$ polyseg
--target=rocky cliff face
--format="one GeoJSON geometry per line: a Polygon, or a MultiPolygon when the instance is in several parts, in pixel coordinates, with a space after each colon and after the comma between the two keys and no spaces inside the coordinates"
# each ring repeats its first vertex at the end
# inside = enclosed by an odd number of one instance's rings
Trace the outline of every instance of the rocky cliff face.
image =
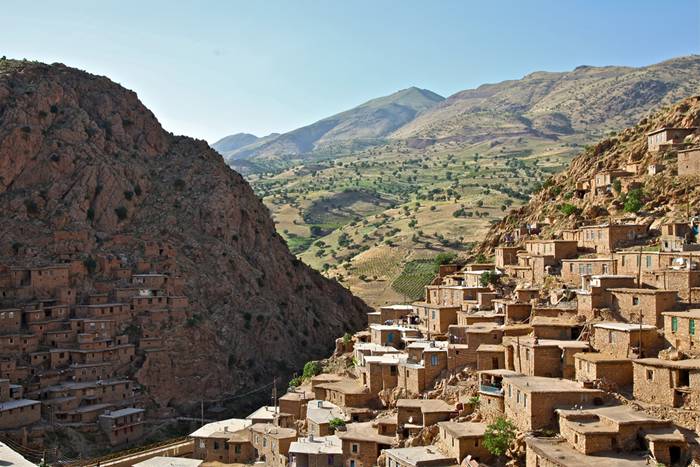
{"type": "MultiPolygon", "coordinates": [[[[306,361],[328,355],[336,337],[365,324],[366,305],[334,281],[325,279],[293,257],[276,231],[268,212],[240,175],[229,169],[220,156],[204,142],[173,135],[163,130],[153,114],[142,105],[135,94],[106,79],[58,64],[50,65],[2,60],[0,68],[0,264],[49,263],[69,258],[86,259],[105,252],[136,260],[146,241],[163,241],[172,244],[177,254],[177,269],[184,280],[184,293],[190,298],[190,321],[162,330],[165,350],[160,357],[146,358],[134,375],[145,387],[152,402],[160,406],[178,406],[227,393],[243,392],[270,382],[273,375],[288,376],[306,361]],[[73,253],[57,258],[55,252],[57,231],[86,233],[87,241],[80,242],[73,253]]],[[[80,285],[88,292],[95,284],[80,285]]]]}
{"type": "MultiPolygon", "coordinates": [[[[647,133],[663,127],[678,127],[683,128],[700,127],[700,96],[694,96],[681,101],[640,120],[638,124],[605,139],[593,146],[587,148],[573,159],[568,169],[548,180],[540,191],[534,195],[528,204],[512,212],[490,230],[477,252],[486,253],[503,241],[506,233],[525,223],[548,223],[543,232],[543,236],[552,236],[564,228],[571,228],[582,223],[604,222],[612,218],[628,218],[637,222],[657,223],[662,220],[676,220],[687,217],[688,207],[694,213],[700,205],[700,189],[695,178],[687,177],[679,178],[676,174],[676,150],[649,153],[647,145],[647,133]],[[589,181],[597,173],[608,170],[625,170],[629,164],[637,164],[637,172],[627,177],[620,193],[614,192],[607,196],[576,196],[577,183],[589,181]],[[628,185],[641,188],[643,207],[637,213],[625,212],[623,201],[628,185]],[[660,165],[661,170],[658,174],[650,175],[647,169],[652,164],[660,165]],[[576,212],[568,214],[561,207],[566,204],[573,206],[576,212]]],[[[700,132],[696,132],[684,139],[688,146],[700,144],[700,132]]]]}

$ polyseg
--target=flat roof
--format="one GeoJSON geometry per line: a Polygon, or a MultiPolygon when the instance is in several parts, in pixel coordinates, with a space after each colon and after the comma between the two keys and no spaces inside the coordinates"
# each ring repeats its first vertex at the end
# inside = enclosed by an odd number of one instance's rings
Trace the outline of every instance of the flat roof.
{"type": "Polygon", "coordinates": [[[306,418],[319,424],[329,423],[332,419],[337,418],[345,420],[346,416],[343,410],[338,406],[330,402],[322,400],[312,400],[307,403],[306,418]]]}
{"type": "Polygon", "coordinates": [[[691,132],[697,129],[696,127],[682,128],[684,127],[663,127],[658,129],[651,131],[647,133],[647,136],[659,133],[664,131],[675,130],[682,130],[691,132]]]}
{"type": "Polygon", "coordinates": [[[286,428],[280,427],[270,423],[258,423],[250,426],[250,430],[259,433],[265,434],[277,439],[292,438],[292,437],[296,438],[297,434],[296,430],[290,428],[286,428]]]}
{"type": "Polygon", "coordinates": [[[413,306],[408,304],[395,304],[393,305],[389,305],[381,306],[378,308],[383,309],[401,310],[404,311],[411,311],[413,310],[413,306]]]}
{"type": "Polygon", "coordinates": [[[593,362],[620,362],[629,361],[631,364],[631,359],[624,357],[619,357],[606,353],[588,352],[574,354],[574,358],[582,359],[583,360],[593,362]]]}
{"type": "Polygon", "coordinates": [[[589,414],[599,416],[597,417],[605,418],[619,424],[650,423],[655,423],[666,424],[671,422],[635,409],[628,405],[616,405],[614,406],[597,407],[588,409],[577,410],[557,409],[556,411],[564,417],[573,416],[577,416],[589,414]]]}
{"type": "MultiPolygon", "coordinates": [[[[545,339],[530,337],[522,337],[519,339],[519,345],[545,347],[558,347],[562,349],[567,348],[574,348],[585,349],[590,348],[590,344],[586,341],[568,340],[545,339]]],[[[518,341],[514,341],[510,342],[515,345],[518,341]]]]}
{"type": "Polygon", "coordinates": [[[31,406],[42,403],[39,401],[27,399],[19,399],[17,400],[9,400],[4,402],[0,402],[0,412],[3,411],[10,410],[22,407],[31,406]]]}
{"type": "Polygon", "coordinates": [[[422,413],[452,412],[456,410],[455,406],[451,405],[440,399],[399,399],[396,403],[397,408],[405,407],[408,408],[420,408],[422,413]]]}
{"type": "Polygon", "coordinates": [[[383,435],[379,434],[373,426],[373,422],[363,422],[361,423],[353,423],[347,424],[344,431],[337,432],[340,439],[343,439],[359,441],[368,441],[386,445],[393,445],[396,439],[392,436],[383,435]]]}
{"type": "Polygon", "coordinates": [[[252,422],[246,419],[232,418],[215,422],[209,423],[203,426],[189,435],[191,437],[208,437],[214,433],[222,431],[235,432],[248,427],[251,426],[252,422]]]}
{"type": "Polygon", "coordinates": [[[557,465],[569,467],[598,467],[602,465],[613,467],[648,467],[648,463],[644,453],[623,453],[611,452],[609,453],[599,452],[592,456],[586,455],[577,451],[572,447],[562,438],[537,438],[529,436],[525,438],[526,445],[538,454],[544,457],[557,465]]]}
{"type": "Polygon", "coordinates": [[[203,460],[195,459],[157,456],[135,464],[133,464],[133,467],[197,467],[204,462],[203,460]]]}
{"type": "Polygon", "coordinates": [[[647,324],[642,324],[615,322],[603,322],[592,325],[594,328],[598,328],[603,329],[620,331],[624,332],[639,331],[640,327],[644,331],[654,330],[658,329],[655,326],[647,324]]]}
{"type": "Polygon", "coordinates": [[[0,459],[2,459],[2,465],[10,467],[36,467],[36,464],[32,463],[27,460],[20,454],[12,449],[8,446],[2,442],[0,442],[0,459]]]}
{"type": "Polygon", "coordinates": [[[676,290],[655,289],[635,288],[611,288],[607,289],[611,292],[630,293],[645,295],[663,294],[667,294],[671,293],[673,294],[677,294],[676,290]]]}
{"type": "Polygon", "coordinates": [[[303,437],[291,443],[289,449],[289,453],[306,454],[315,454],[342,455],[342,443],[339,437],[335,435],[330,436],[318,437],[303,437]]]}
{"type": "Polygon", "coordinates": [[[345,394],[363,394],[368,392],[367,388],[361,384],[357,380],[347,379],[337,381],[319,384],[317,387],[328,390],[338,391],[345,394]]]}
{"type": "Polygon", "coordinates": [[[672,360],[664,360],[657,358],[645,358],[633,360],[633,364],[647,365],[652,366],[664,367],[682,369],[700,369],[700,359],[672,360]]]}
{"type": "Polygon", "coordinates": [[[311,400],[315,398],[314,393],[310,391],[300,390],[290,390],[286,393],[280,397],[280,400],[287,400],[296,401],[311,400]]]}
{"type": "Polygon", "coordinates": [[[477,348],[476,352],[505,352],[505,346],[504,346],[500,344],[482,344],[477,348]]]}
{"type": "Polygon", "coordinates": [[[115,418],[140,413],[144,413],[145,411],[144,409],[136,408],[126,408],[122,409],[116,410],[107,413],[102,414],[101,417],[111,418],[115,418]]]}
{"type": "Polygon", "coordinates": [[[692,309],[685,311],[672,311],[662,312],[662,315],[666,315],[671,316],[686,318],[700,319],[700,309],[692,309]]]}
{"type": "Polygon", "coordinates": [[[511,384],[527,392],[534,393],[569,393],[576,392],[603,393],[600,390],[584,388],[581,384],[571,380],[538,376],[529,376],[516,374],[514,375],[504,375],[504,380],[511,384]]]}
{"type": "Polygon", "coordinates": [[[453,422],[449,421],[447,422],[439,422],[438,425],[453,436],[457,438],[480,437],[484,435],[487,426],[485,423],[469,422],[453,422]]]}
{"type": "Polygon", "coordinates": [[[442,453],[434,446],[420,446],[418,447],[413,447],[397,448],[385,450],[386,454],[398,459],[404,464],[415,465],[422,462],[429,462],[433,466],[442,465],[446,466],[459,465],[454,458],[442,453]],[[436,464],[441,461],[445,463],[436,464]]]}

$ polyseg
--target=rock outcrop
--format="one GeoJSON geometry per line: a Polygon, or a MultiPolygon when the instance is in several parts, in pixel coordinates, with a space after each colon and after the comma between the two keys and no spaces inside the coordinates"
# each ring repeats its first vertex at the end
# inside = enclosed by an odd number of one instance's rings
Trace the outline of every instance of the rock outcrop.
{"type": "MultiPolygon", "coordinates": [[[[109,254],[137,261],[146,241],[166,242],[176,251],[176,267],[190,302],[187,321],[162,329],[164,351],[145,359],[133,373],[157,407],[180,407],[204,399],[217,399],[223,394],[246,392],[271,382],[273,376],[288,376],[309,360],[324,357],[332,351],[336,337],[365,325],[367,306],[334,281],[326,279],[294,258],[277,232],[267,210],[240,175],[232,171],[205,142],[167,133],[134,93],[107,79],[61,65],[1,60],[0,73],[0,265],[45,264],[79,259],[89,264],[95,256],[109,254]]],[[[97,284],[85,282],[78,287],[89,293],[97,284]]],[[[267,391],[252,396],[266,401],[267,391]]]]}

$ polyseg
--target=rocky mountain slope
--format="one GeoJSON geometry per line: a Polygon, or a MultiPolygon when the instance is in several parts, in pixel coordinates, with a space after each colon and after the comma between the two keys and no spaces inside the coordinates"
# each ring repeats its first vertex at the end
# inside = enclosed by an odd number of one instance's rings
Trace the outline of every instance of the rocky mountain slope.
{"type": "MultiPolygon", "coordinates": [[[[647,149],[647,133],[662,127],[679,127],[683,128],[700,127],[700,95],[683,100],[672,106],[666,107],[649,116],[643,118],[634,126],[602,140],[598,144],[588,147],[573,159],[568,169],[554,176],[544,183],[543,188],[533,196],[529,203],[510,213],[489,231],[477,252],[487,253],[504,240],[505,235],[515,227],[527,223],[548,223],[542,235],[551,236],[564,228],[571,228],[584,223],[593,223],[625,218],[658,226],[660,221],[686,219],[689,207],[692,215],[700,204],[700,187],[695,179],[675,175],[676,151],[650,153],[647,149]],[[589,181],[596,174],[606,170],[625,170],[628,164],[638,164],[637,173],[625,179],[625,185],[636,184],[641,190],[642,209],[625,209],[624,200],[630,190],[623,188],[607,196],[575,196],[577,183],[589,181]],[[655,175],[648,174],[648,167],[656,163],[664,169],[655,175]],[[564,209],[565,204],[574,208],[564,209]]],[[[700,131],[684,140],[689,146],[700,144],[700,131]]]]}
{"type": "Polygon", "coordinates": [[[386,136],[443,100],[444,98],[428,90],[412,87],[387,96],[371,100],[354,108],[324,119],[309,125],[278,136],[263,144],[243,147],[226,155],[229,161],[254,158],[259,159],[274,159],[286,156],[304,154],[323,149],[328,149],[335,145],[361,146],[386,136]]]}
{"type": "Polygon", "coordinates": [[[247,133],[238,133],[224,137],[213,144],[212,147],[223,155],[235,151],[240,148],[254,143],[260,139],[255,135],[247,133]]]}
{"type": "MultiPolygon", "coordinates": [[[[1,60],[0,73],[0,265],[48,264],[68,258],[55,256],[56,231],[86,232],[87,241],[78,245],[70,257],[86,260],[98,254],[111,254],[137,260],[146,240],[170,243],[177,253],[177,269],[185,281],[184,292],[189,298],[191,320],[162,330],[166,357],[147,362],[134,374],[155,405],[178,407],[204,399],[216,399],[223,393],[239,393],[270,383],[271,375],[288,376],[309,360],[325,356],[339,335],[364,325],[367,306],[334,281],[326,279],[294,258],[277,232],[267,210],[240,175],[232,171],[205,142],[177,136],[164,131],[153,114],[141,104],[135,93],[103,78],[61,65],[1,60]]],[[[238,402],[254,402],[268,393],[259,393],[238,402]]],[[[84,283],[81,291],[93,290],[94,284],[84,283]]]]}
{"type": "Polygon", "coordinates": [[[521,79],[485,85],[455,94],[394,132],[391,137],[397,139],[415,138],[428,140],[477,142],[485,139],[512,136],[543,136],[553,138],[574,133],[584,133],[592,137],[600,137],[606,132],[635,124],[649,109],[670,104],[695,93],[700,89],[700,56],[694,55],[669,60],[649,66],[638,68],[612,66],[606,67],[581,66],[570,72],[534,72],[521,79]]]}

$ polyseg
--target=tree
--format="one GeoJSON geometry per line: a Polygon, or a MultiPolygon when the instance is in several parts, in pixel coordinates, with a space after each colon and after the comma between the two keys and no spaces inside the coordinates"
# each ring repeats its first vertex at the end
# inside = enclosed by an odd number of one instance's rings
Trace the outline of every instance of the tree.
{"type": "Polygon", "coordinates": [[[498,281],[498,276],[495,272],[491,271],[485,271],[481,274],[480,279],[480,283],[482,287],[486,287],[490,284],[494,284],[498,281]]]}
{"type": "Polygon", "coordinates": [[[319,362],[315,361],[309,361],[304,365],[302,378],[309,379],[321,373],[322,372],[322,368],[319,362]]]}
{"type": "Polygon", "coordinates": [[[559,208],[562,213],[567,216],[570,216],[571,214],[575,214],[578,212],[578,208],[575,206],[569,203],[563,203],[559,208]]]}
{"type": "Polygon", "coordinates": [[[484,435],[483,445],[492,455],[500,456],[504,455],[510,445],[515,438],[516,434],[516,428],[510,421],[500,416],[494,423],[487,425],[484,435]]]}
{"type": "Polygon", "coordinates": [[[346,424],[344,420],[340,418],[337,417],[333,417],[329,422],[330,427],[334,430],[336,430],[339,428],[345,427],[346,424]]]}
{"type": "Polygon", "coordinates": [[[643,196],[643,193],[641,189],[637,188],[629,191],[626,196],[624,202],[624,212],[636,213],[641,210],[644,204],[642,200],[643,196]]]}

